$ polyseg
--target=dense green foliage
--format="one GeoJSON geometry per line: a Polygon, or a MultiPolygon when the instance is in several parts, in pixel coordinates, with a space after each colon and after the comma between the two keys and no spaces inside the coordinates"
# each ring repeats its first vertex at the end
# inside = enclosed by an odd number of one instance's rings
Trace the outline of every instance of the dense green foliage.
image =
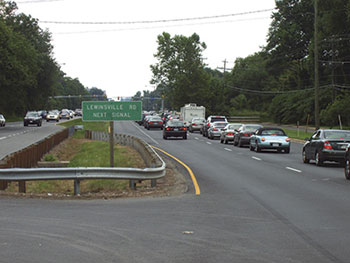
{"type": "MultiPolygon", "coordinates": [[[[71,109],[80,108],[83,98],[79,96],[89,95],[104,94],[104,92],[96,88],[93,88],[89,90],[82,85],[79,80],[68,77],[61,71],[59,66],[53,57],[51,41],[51,36],[49,32],[41,29],[38,24],[38,20],[22,13],[17,14],[17,7],[15,2],[9,2],[0,0],[0,90],[1,94],[0,99],[0,112],[8,118],[11,116],[23,116],[27,110],[58,109],[67,108],[71,109]],[[65,95],[78,96],[67,99],[59,99],[54,96],[64,96],[65,95]]],[[[84,98],[84,100],[89,100],[89,98],[84,98]]]]}
{"type": "MultiPolygon", "coordinates": [[[[235,115],[254,113],[264,114],[271,120],[281,123],[305,123],[308,115],[312,124],[314,120],[314,1],[306,0],[278,0],[276,4],[276,8],[272,16],[272,22],[267,33],[267,44],[259,51],[245,58],[236,59],[234,68],[225,74],[204,67],[202,60],[202,52],[205,48],[205,44],[199,41],[199,36],[195,34],[189,37],[179,36],[172,37],[166,33],[158,36],[158,50],[155,56],[158,60],[157,64],[151,66],[153,78],[150,82],[157,85],[157,91],[164,95],[167,108],[177,110],[186,103],[195,102],[206,107],[208,113],[235,115]]],[[[321,0],[318,5],[318,40],[321,122],[325,125],[337,125],[339,114],[344,125],[350,125],[349,112],[350,94],[350,2],[346,0],[321,0]]]]}

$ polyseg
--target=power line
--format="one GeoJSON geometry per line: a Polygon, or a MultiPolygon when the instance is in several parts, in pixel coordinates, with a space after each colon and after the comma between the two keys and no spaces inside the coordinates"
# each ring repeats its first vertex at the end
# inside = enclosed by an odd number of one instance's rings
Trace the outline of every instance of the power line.
{"type": "Polygon", "coordinates": [[[258,18],[243,19],[235,20],[215,21],[198,23],[182,24],[167,25],[159,26],[144,27],[128,28],[111,29],[101,30],[92,30],[80,31],[64,32],[60,32],[54,34],[58,35],[81,34],[90,33],[104,33],[113,32],[124,31],[145,30],[158,29],[163,28],[180,27],[201,25],[216,24],[229,23],[236,22],[249,21],[265,19],[269,19],[269,17],[262,17],[258,18]]]}
{"type": "Polygon", "coordinates": [[[246,12],[230,14],[217,15],[211,16],[194,17],[188,18],[163,19],[159,20],[152,20],[130,21],[94,21],[96,22],[88,21],[54,21],[39,21],[40,23],[53,24],[59,24],[82,25],[117,25],[140,24],[146,24],[159,23],[180,22],[187,21],[200,20],[215,19],[229,17],[245,15],[260,13],[273,11],[275,9],[265,9],[261,10],[251,11],[246,12]]]}

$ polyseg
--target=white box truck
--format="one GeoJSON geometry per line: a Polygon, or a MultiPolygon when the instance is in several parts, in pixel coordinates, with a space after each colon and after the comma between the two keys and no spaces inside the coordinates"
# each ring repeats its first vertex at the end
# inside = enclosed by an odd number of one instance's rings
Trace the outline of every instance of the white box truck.
{"type": "Polygon", "coordinates": [[[198,106],[194,103],[189,103],[182,107],[181,106],[180,115],[180,120],[184,121],[186,127],[188,127],[192,119],[198,117],[205,118],[205,107],[203,106],[198,106]]]}

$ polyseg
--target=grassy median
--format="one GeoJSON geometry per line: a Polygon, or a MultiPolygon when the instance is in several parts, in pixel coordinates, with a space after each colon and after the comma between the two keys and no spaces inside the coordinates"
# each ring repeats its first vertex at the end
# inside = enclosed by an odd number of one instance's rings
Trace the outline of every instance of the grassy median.
{"type": "MultiPolygon", "coordinates": [[[[55,161],[70,161],[69,167],[110,167],[110,151],[108,142],[96,141],[87,140],[83,138],[84,134],[84,131],[76,131],[75,135],[54,148],[51,152],[47,154],[46,158],[55,161]]],[[[74,194],[73,180],[51,180],[47,181],[27,181],[26,186],[27,194],[37,194],[70,196],[74,194]]],[[[85,180],[81,181],[81,190],[82,194],[120,192],[128,190],[129,184],[129,180],[110,180],[105,179],[101,180],[85,180]]],[[[114,167],[145,168],[145,163],[137,151],[128,146],[114,145],[114,167]]],[[[109,123],[90,123],[82,123],[80,119],[67,122],[61,124],[67,127],[74,125],[84,125],[85,129],[106,131],[109,123]]],[[[9,186],[6,192],[18,192],[18,182],[12,182],[9,186]]]]}

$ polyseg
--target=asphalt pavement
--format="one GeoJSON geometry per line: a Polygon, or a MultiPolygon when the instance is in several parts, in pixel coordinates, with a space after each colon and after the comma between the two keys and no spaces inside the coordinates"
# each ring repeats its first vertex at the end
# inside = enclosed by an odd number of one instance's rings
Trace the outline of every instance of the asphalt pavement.
{"type": "Polygon", "coordinates": [[[219,140],[210,140],[197,133],[189,135],[187,140],[175,139],[163,140],[161,130],[147,130],[133,122],[115,122],[115,132],[133,135],[138,137],[178,158],[191,168],[198,182],[201,194],[196,196],[193,187],[184,195],[173,197],[77,201],[0,198],[0,262],[318,262],[349,262],[350,252],[347,245],[350,241],[350,231],[347,226],[350,216],[350,183],[344,179],[342,166],[327,163],[324,167],[301,163],[301,144],[293,143],[290,154],[269,152],[254,153],[247,148],[235,147],[231,144],[220,144],[219,140]]]}

